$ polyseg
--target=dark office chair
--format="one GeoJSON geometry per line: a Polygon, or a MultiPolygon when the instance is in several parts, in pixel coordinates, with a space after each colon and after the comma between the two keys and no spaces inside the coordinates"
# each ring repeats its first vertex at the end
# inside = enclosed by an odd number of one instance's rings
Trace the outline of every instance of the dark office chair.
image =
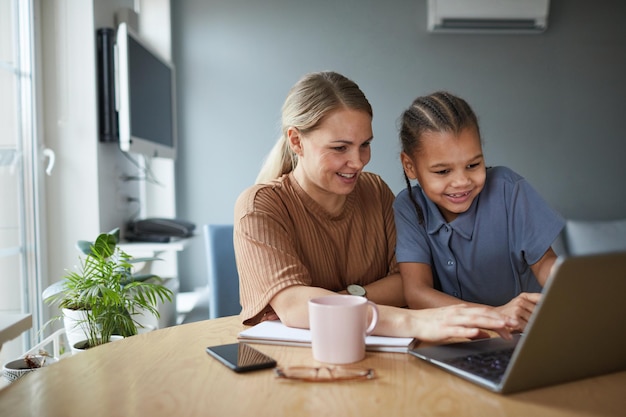
{"type": "Polygon", "coordinates": [[[239,314],[241,310],[239,299],[239,279],[236,265],[233,242],[233,224],[228,225],[208,224],[203,227],[207,257],[209,292],[209,319],[239,314]]]}

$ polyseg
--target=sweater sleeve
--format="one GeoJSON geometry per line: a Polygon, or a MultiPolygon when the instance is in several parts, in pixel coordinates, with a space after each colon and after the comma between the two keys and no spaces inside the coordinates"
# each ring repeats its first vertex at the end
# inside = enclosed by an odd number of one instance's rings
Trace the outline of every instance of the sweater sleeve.
{"type": "Polygon", "coordinates": [[[287,287],[295,285],[310,285],[310,277],[306,267],[302,264],[292,237],[294,233],[292,224],[293,220],[286,208],[276,198],[270,187],[253,187],[241,195],[235,206],[234,243],[240,282],[240,297],[244,324],[254,324],[260,321],[263,313],[270,310],[269,303],[276,294],[287,287]]]}
{"type": "Polygon", "coordinates": [[[379,177],[381,192],[381,197],[384,222],[386,231],[387,243],[387,252],[389,269],[388,272],[389,275],[399,273],[399,266],[396,257],[396,243],[397,235],[393,205],[395,197],[393,193],[386,183],[384,183],[379,177]]]}

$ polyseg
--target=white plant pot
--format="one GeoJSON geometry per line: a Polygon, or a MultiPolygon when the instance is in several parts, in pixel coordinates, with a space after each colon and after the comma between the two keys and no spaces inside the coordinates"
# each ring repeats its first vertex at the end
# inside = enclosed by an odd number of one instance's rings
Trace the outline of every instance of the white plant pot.
{"type": "Polygon", "coordinates": [[[157,317],[151,314],[146,310],[140,309],[138,313],[134,314],[132,318],[135,322],[137,326],[137,333],[139,334],[144,333],[158,329],[159,323],[157,317]]]}
{"type": "MultiPolygon", "coordinates": [[[[23,358],[21,358],[9,362],[3,365],[2,374],[6,382],[11,383],[27,374],[42,368],[29,368],[23,358]]],[[[44,367],[56,362],[58,360],[54,358],[46,358],[45,364],[43,365],[44,367]]],[[[35,355],[39,358],[42,356],[35,355]]]]}
{"type": "Polygon", "coordinates": [[[87,323],[87,311],[81,310],[63,309],[63,321],[66,334],[70,347],[75,344],[88,338],[87,332],[85,330],[87,323]]]}
{"type": "MultiPolygon", "coordinates": [[[[79,353],[83,352],[87,350],[84,346],[87,342],[87,339],[84,339],[80,341],[71,345],[71,350],[73,355],[79,353]]],[[[117,335],[112,335],[109,341],[110,342],[112,342],[120,340],[124,338],[123,336],[117,335]]]]}

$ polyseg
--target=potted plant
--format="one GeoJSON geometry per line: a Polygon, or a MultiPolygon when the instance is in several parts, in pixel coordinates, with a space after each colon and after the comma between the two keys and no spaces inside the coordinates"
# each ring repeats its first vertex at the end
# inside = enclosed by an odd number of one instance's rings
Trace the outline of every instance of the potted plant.
{"type": "Polygon", "coordinates": [[[21,358],[7,363],[3,365],[3,375],[5,380],[10,383],[35,370],[56,362],[56,358],[54,358],[47,352],[42,350],[37,354],[28,354],[21,358]]]}
{"type": "Polygon", "coordinates": [[[109,342],[114,335],[126,337],[137,334],[138,323],[137,319],[139,314],[151,314],[158,318],[157,302],[171,301],[172,291],[162,285],[162,280],[154,274],[133,275],[133,264],[155,260],[158,258],[133,258],[118,247],[119,228],[110,232],[100,234],[94,242],[80,241],[76,245],[85,256],[81,260],[77,271],[69,271],[63,280],[48,287],[43,294],[44,301],[50,304],[57,305],[65,312],[52,320],[68,316],[73,311],[81,314],[74,325],[85,331],[87,348],[109,342]]]}

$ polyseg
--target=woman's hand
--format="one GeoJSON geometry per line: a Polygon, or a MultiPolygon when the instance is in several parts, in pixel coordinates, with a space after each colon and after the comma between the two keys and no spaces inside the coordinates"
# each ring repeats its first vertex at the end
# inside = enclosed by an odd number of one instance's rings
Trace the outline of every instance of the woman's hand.
{"type": "Polygon", "coordinates": [[[490,307],[471,307],[464,304],[420,310],[404,310],[411,315],[410,319],[413,336],[423,341],[441,341],[451,338],[468,338],[472,339],[486,336],[485,329],[494,331],[499,334],[502,338],[511,339],[510,329],[520,326],[517,320],[501,314],[490,307]]]}
{"type": "MultiPolygon", "coordinates": [[[[377,304],[379,309],[379,321],[374,331],[375,335],[398,337],[413,337],[425,341],[441,341],[452,338],[477,338],[487,336],[484,330],[493,330],[505,339],[511,339],[511,329],[519,328],[520,322],[516,319],[502,314],[493,307],[481,306],[469,306],[465,303],[442,307],[414,310],[381,304],[377,304]]],[[[308,315],[308,300],[315,297],[334,294],[327,290],[315,287],[299,286],[291,286],[278,293],[271,302],[273,309],[272,318],[277,317],[288,327],[309,328],[308,315]]]]}

